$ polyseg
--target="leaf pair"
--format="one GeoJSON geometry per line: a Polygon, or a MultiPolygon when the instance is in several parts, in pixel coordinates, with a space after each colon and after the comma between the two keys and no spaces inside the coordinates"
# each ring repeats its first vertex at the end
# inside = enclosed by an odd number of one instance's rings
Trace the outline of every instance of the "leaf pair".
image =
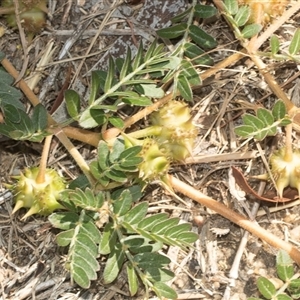
{"type": "MultiPolygon", "coordinates": [[[[299,61],[299,57],[296,57],[297,54],[299,54],[300,48],[300,29],[298,28],[295,32],[290,43],[288,50],[288,57],[299,61]]],[[[272,35],[270,41],[271,53],[274,58],[276,58],[278,57],[278,53],[280,49],[280,43],[278,38],[276,35],[272,35]]]]}
{"type": "Polygon", "coordinates": [[[271,111],[264,108],[259,108],[256,112],[256,116],[249,114],[245,114],[242,118],[244,125],[239,126],[235,128],[235,133],[243,138],[247,138],[252,137],[258,140],[263,140],[267,136],[272,136],[276,134],[278,126],[285,126],[291,123],[290,118],[286,114],[286,110],[285,106],[283,102],[279,100],[275,104],[271,111]]]}

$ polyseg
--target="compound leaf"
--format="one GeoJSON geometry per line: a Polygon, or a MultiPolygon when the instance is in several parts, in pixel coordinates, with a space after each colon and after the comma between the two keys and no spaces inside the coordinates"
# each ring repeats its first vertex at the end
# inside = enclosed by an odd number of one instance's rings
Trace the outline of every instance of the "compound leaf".
{"type": "Polygon", "coordinates": [[[97,275],[96,273],[100,268],[99,264],[96,258],[98,254],[98,249],[97,245],[100,241],[100,235],[96,235],[92,234],[96,231],[91,232],[91,225],[97,230],[94,224],[92,219],[86,215],[84,209],[80,216],[71,241],[67,259],[67,265],[70,271],[71,277],[75,282],[83,288],[88,288],[90,285],[90,281],[96,279],[97,275]]]}

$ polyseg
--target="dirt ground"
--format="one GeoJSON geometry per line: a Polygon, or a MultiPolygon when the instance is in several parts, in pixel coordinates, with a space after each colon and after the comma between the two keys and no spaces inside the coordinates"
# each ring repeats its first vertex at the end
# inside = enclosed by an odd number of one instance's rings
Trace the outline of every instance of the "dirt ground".
{"type": "MultiPolygon", "coordinates": [[[[188,6],[189,0],[143,1],[129,1],[113,9],[111,1],[97,0],[51,0],[49,4],[49,12],[46,26],[27,47],[28,61],[24,57],[24,52],[18,31],[7,28],[5,18],[0,19],[0,24],[7,31],[0,39],[0,49],[19,71],[25,68],[24,75],[41,101],[58,121],[65,117],[62,93],[67,88],[76,89],[83,99],[88,91],[89,77],[92,70],[107,68],[109,54],[116,58],[123,57],[128,46],[134,51],[142,38],[145,50],[155,37],[155,30],[170,25],[169,19],[182,11],[188,6]],[[52,53],[38,82],[30,81],[36,70],[38,61],[47,49],[52,53]]],[[[41,155],[42,145],[33,143],[14,141],[0,136],[0,300],[15,299],[143,299],[143,290],[134,298],[129,296],[126,275],[121,274],[113,285],[104,285],[100,279],[93,282],[90,289],[85,290],[72,283],[68,273],[64,268],[65,250],[58,247],[55,242],[56,232],[45,217],[32,217],[24,221],[20,220],[25,211],[11,215],[13,204],[12,196],[3,184],[12,181],[11,176],[27,166],[35,165],[41,155]]],[[[187,198],[183,198],[189,206],[178,202],[156,185],[151,185],[143,199],[149,201],[152,210],[167,212],[193,223],[193,232],[199,233],[199,239],[188,253],[174,247],[165,250],[172,261],[171,268],[177,276],[170,283],[176,290],[180,299],[246,299],[251,296],[259,296],[256,284],[257,277],[266,275],[271,277],[276,275],[275,262],[277,250],[250,234],[242,256],[237,276],[232,275],[231,270],[244,230],[212,211],[187,198]]],[[[233,134],[233,127],[241,122],[240,103],[263,103],[266,108],[270,108],[276,99],[250,60],[245,58],[209,78],[194,93],[193,113],[199,129],[198,143],[192,155],[204,157],[201,162],[173,166],[172,174],[215,199],[243,214],[245,205],[250,211],[256,200],[250,197],[242,204],[230,193],[229,172],[232,165],[238,167],[248,174],[260,174],[263,167],[262,159],[256,155],[249,159],[243,159],[239,157],[223,160],[221,155],[235,153],[242,141],[233,134]]],[[[267,205],[262,202],[256,220],[261,226],[277,236],[299,247],[300,232],[299,203],[284,207],[278,204],[267,205]]],[[[229,27],[221,16],[217,16],[200,25],[218,41],[218,48],[210,53],[216,63],[225,59],[231,52],[239,50],[239,46],[229,27]]],[[[276,62],[269,60],[268,67],[282,88],[296,103],[300,98],[300,70],[296,63],[276,62]]],[[[54,140],[49,165],[60,170],[70,179],[76,177],[78,171],[60,144],[54,140]]],[[[300,13],[281,26],[277,34],[283,43],[290,39],[289,31],[300,25],[300,13]]],[[[283,134],[261,143],[265,153],[269,156],[271,144],[284,142],[283,134]]],[[[91,160],[95,155],[94,149],[74,142],[86,160],[91,160]]],[[[242,147],[243,151],[257,153],[253,140],[242,147]]],[[[299,145],[298,132],[293,135],[295,146],[299,145]]],[[[253,188],[258,190],[259,182],[251,181],[253,188]]],[[[272,189],[269,183],[265,189],[272,189]]],[[[204,4],[211,1],[198,1],[204,4]]]]}

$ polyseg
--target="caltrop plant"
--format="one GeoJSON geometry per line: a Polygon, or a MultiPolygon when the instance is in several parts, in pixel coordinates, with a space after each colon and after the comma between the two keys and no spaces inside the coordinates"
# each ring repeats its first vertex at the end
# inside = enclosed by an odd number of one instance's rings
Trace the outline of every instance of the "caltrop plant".
{"type": "MultiPolygon", "coordinates": [[[[190,224],[180,222],[180,218],[171,218],[165,213],[148,214],[148,202],[141,201],[147,183],[160,182],[169,192],[173,193],[168,181],[168,173],[172,162],[181,162],[191,154],[197,133],[189,107],[183,100],[192,100],[192,86],[201,83],[197,69],[202,65],[209,65],[214,62],[203,52],[216,46],[216,40],[192,23],[194,18],[204,18],[212,16],[217,10],[209,6],[200,5],[193,1],[191,8],[173,20],[175,28],[157,33],[162,37],[171,39],[181,37],[183,42],[176,46],[176,50],[171,53],[155,40],[147,50],[140,44],[136,55],[133,59],[129,48],[124,59],[110,59],[108,70],[97,70],[91,73],[90,91],[87,103],[82,100],[80,95],[74,90],[67,90],[64,95],[70,119],[59,125],[48,115],[43,105],[37,104],[30,114],[26,113],[23,105],[19,100],[22,95],[16,88],[12,87],[13,79],[4,70],[0,70],[0,107],[5,120],[0,126],[0,133],[13,139],[39,142],[45,139],[45,146],[39,167],[29,167],[16,177],[17,183],[6,186],[12,189],[16,200],[15,212],[23,207],[29,209],[23,219],[33,214],[48,215],[52,225],[61,230],[56,239],[59,246],[68,248],[66,267],[70,272],[72,281],[84,288],[89,288],[92,281],[97,279],[99,274],[103,274],[102,281],[107,284],[113,282],[118,276],[121,270],[126,269],[130,295],[136,295],[141,282],[148,298],[152,291],[158,296],[173,299],[177,297],[175,291],[165,283],[175,275],[167,268],[171,260],[162,253],[163,246],[178,246],[185,250],[198,238],[197,234],[190,232],[190,224]],[[119,138],[98,135],[97,158],[88,165],[61,130],[75,120],[82,129],[101,127],[103,132],[107,127],[112,126],[121,132],[119,138]],[[116,113],[124,107],[142,107],[151,105],[154,99],[159,99],[165,96],[165,87],[173,82],[173,95],[182,95],[181,100],[171,100],[162,108],[151,115],[150,120],[151,126],[135,132],[125,132],[126,124],[116,113]],[[57,136],[73,157],[83,173],[72,182],[67,182],[55,170],[47,168],[47,159],[52,135],[57,136]],[[188,20],[186,24],[178,33],[178,23],[188,20]]],[[[0,59],[5,58],[1,52],[0,59]]]]}
{"type": "MultiPolygon", "coordinates": [[[[66,187],[65,180],[52,169],[43,169],[42,165],[26,169],[20,176],[14,178],[19,180],[15,185],[6,185],[12,189],[16,197],[14,212],[23,207],[31,209],[22,218],[26,218],[33,214],[48,215],[52,225],[61,230],[56,239],[59,246],[69,247],[65,266],[70,272],[72,280],[84,288],[88,288],[92,280],[96,279],[100,270],[99,257],[108,257],[102,270],[103,282],[107,284],[113,282],[124,267],[128,276],[128,284],[131,295],[135,295],[141,282],[145,286],[147,298],[151,290],[161,297],[176,299],[176,292],[165,283],[173,277],[173,273],[167,268],[171,260],[159,252],[165,245],[176,246],[186,249],[198,238],[197,234],[190,232],[190,223],[180,223],[180,218],[169,218],[167,213],[148,214],[148,203],[141,200],[145,183],[149,178],[163,181],[166,177],[173,149],[164,148],[167,144],[166,138],[176,147],[176,137],[170,128],[170,136],[158,135],[156,139],[150,139],[146,136],[154,134],[153,129],[158,129],[157,133],[162,132],[160,122],[164,124],[165,134],[169,124],[168,119],[172,114],[168,115],[167,121],[156,113],[153,127],[149,129],[151,133],[135,132],[133,137],[128,134],[109,143],[102,141],[98,142],[98,158],[89,165],[91,181],[85,176],[80,176],[66,187]],[[145,139],[137,139],[136,135],[146,137],[145,139]],[[60,212],[51,213],[58,209],[64,210],[60,212]],[[149,140],[154,147],[149,147],[149,140]],[[161,162],[166,160],[166,165],[161,162]]],[[[35,108],[31,117],[22,118],[25,111],[4,101],[1,105],[6,123],[0,125],[1,133],[16,139],[23,139],[21,132],[26,133],[26,139],[36,141],[38,137],[50,136],[49,127],[45,128],[44,124],[47,117],[41,106],[35,108]]],[[[182,160],[189,153],[195,129],[192,125],[190,116],[185,104],[175,101],[176,124],[188,124],[192,136],[182,136],[175,152],[182,153],[182,160]],[[176,111],[176,105],[180,105],[182,112],[176,111]],[[183,142],[186,138],[187,149],[183,142]]]]}
{"type": "Polygon", "coordinates": [[[261,300],[265,299],[278,300],[291,300],[300,298],[300,278],[299,280],[300,272],[295,273],[294,268],[294,263],[290,256],[284,251],[282,250],[278,252],[276,259],[276,266],[277,274],[278,278],[267,278],[262,276],[257,279],[257,286],[260,293],[264,298],[251,297],[247,300],[261,300]]]}
{"type": "Polygon", "coordinates": [[[286,108],[282,101],[277,101],[271,111],[264,108],[258,108],[256,112],[256,116],[248,113],[243,116],[243,125],[237,126],[234,131],[243,138],[253,138],[260,142],[268,136],[274,136],[277,132],[278,126],[286,126],[286,140],[284,146],[273,153],[270,158],[271,171],[270,175],[265,174],[258,177],[262,179],[269,179],[273,177],[279,197],[282,198],[284,189],[288,186],[296,188],[300,194],[300,174],[299,170],[300,162],[300,153],[298,149],[293,149],[291,137],[292,131],[292,120],[286,113],[286,108]]]}

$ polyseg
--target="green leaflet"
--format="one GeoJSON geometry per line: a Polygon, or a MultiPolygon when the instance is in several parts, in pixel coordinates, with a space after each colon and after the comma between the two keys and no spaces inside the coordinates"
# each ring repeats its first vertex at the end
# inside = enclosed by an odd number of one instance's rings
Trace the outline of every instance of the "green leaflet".
{"type": "Polygon", "coordinates": [[[115,229],[114,231],[113,224],[114,223],[106,223],[102,236],[100,245],[99,246],[99,252],[104,255],[111,253],[116,243],[117,237],[117,233],[115,229]]]}
{"type": "Polygon", "coordinates": [[[276,259],[276,265],[277,273],[279,278],[284,281],[289,281],[287,280],[291,279],[294,274],[293,260],[290,257],[286,251],[282,250],[278,252],[276,259]]]}
{"type": "Polygon", "coordinates": [[[233,15],[237,14],[238,10],[238,1],[236,0],[225,0],[224,2],[226,10],[227,10],[229,14],[233,15]]]}
{"type": "Polygon", "coordinates": [[[91,280],[95,280],[97,277],[96,273],[100,268],[99,264],[96,258],[98,255],[98,249],[97,245],[100,241],[100,234],[95,225],[92,219],[85,214],[85,211],[82,211],[78,222],[74,230],[74,234],[70,241],[70,246],[67,258],[67,265],[70,271],[71,277],[77,284],[84,288],[89,288],[91,280]]]}
{"type": "Polygon", "coordinates": [[[257,281],[257,285],[260,292],[265,298],[270,299],[276,292],[275,286],[274,285],[271,281],[264,277],[259,277],[257,281]]]}
{"type": "Polygon", "coordinates": [[[65,92],[65,98],[67,110],[69,114],[72,118],[76,120],[77,115],[78,116],[80,109],[80,97],[76,91],[72,90],[68,90],[66,91],[65,92]]]}
{"type": "Polygon", "coordinates": [[[158,30],[157,33],[160,37],[165,38],[171,39],[176,38],[181,36],[186,32],[187,28],[187,24],[185,24],[181,23],[183,24],[178,24],[171,27],[158,30]]]}
{"type": "Polygon", "coordinates": [[[300,48],[300,29],[298,28],[295,33],[292,39],[288,50],[290,55],[293,56],[295,55],[299,52],[300,48]]]}
{"type": "MultiPolygon", "coordinates": [[[[259,277],[257,280],[257,286],[260,293],[265,299],[290,300],[294,299],[298,299],[300,295],[300,281],[298,278],[292,279],[294,275],[294,269],[293,262],[288,253],[283,250],[279,250],[276,259],[276,267],[278,276],[285,284],[280,287],[276,288],[272,281],[267,278],[263,277],[259,277]]],[[[260,300],[260,298],[251,297],[247,300],[260,300]]]]}
{"type": "Polygon", "coordinates": [[[130,209],[133,201],[131,194],[129,190],[124,190],[120,196],[115,202],[114,200],[113,210],[116,215],[121,216],[125,215],[130,209]]]}
{"type": "Polygon", "coordinates": [[[272,35],[270,39],[271,52],[273,56],[278,53],[279,49],[280,49],[280,45],[278,37],[276,35],[272,35]]]}
{"type": "Polygon", "coordinates": [[[154,97],[160,97],[164,96],[164,91],[156,85],[155,81],[144,78],[143,74],[150,74],[158,71],[160,72],[165,68],[161,67],[157,68],[157,64],[168,65],[169,59],[163,51],[163,47],[154,41],[143,57],[143,44],[139,46],[137,57],[131,63],[131,53],[128,47],[125,60],[117,60],[116,62],[110,57],[108,70],[106,73],[98,72],[92,76],[92,89],[89,101],[89,107],[84,110],[79,116],[78,120],[80,125],[85,128],[92,128],[108,122],[120,128],[124,125],[121,120],[110,115],[108,110],[116,111],[119,104],[123,101],[122,97],[116,97],[120,92],[124,94],[124,102],[129,104],[145,106],[152,103],[151,99],[154,97]],[[108,98],[112,104],[111,108],[107,107],[102,107],[103,101],[108,98]],[[142,85],[144,92],[143,96],[137,91],[142,87],[138,85],[142,85]],[[131,92],[138,92],[139,96],[133,96],[131,92]],[[103,95],[96,96],[101,89],[103,95]],[[119,75],[117,71],[119,69],[119,75]]]}
{"type": "Polygon", "coordinates": [[[250,8],[247,6],[243,6],[239,8],[234,18],[234,22],[235,21],[237,26],[240,27],[245,25],[248,20],[250,16],[250,8]]]}
{"type": "Polygon", "coordinates": [[[138,289],[138,277],[136,273],[135,269],[131,263],[128,263],[126,266],[127,275],[128,279],[129,289],[131,296],[135,295],[137,293],[138,289]]]}
{"type": "Polygon", "coordinates": [[[245,26],[241,33],[243,37],[248,39],[256,35],[261,31],[262,27],[260,24],[251,24],[246,26],[245,26]]]}
{"type": "Polygon", "coordinates": [[[175,299],[177,298],[177,294],[171,287],[166,284],[162,282],[155,282],[153,288],[153,289],[158,296],[162,298],[163,297],[167,298],[168,299],[175,299]]]}
{"type": "Polygon", "coordinates": [[[216,41],[212,36],[208,34],[203,30],[195,25],[190,25],[189,28],[189,35],[194,42],[200,47],[204,49],[211,49],[217,46],[217,42],[216,41]]]}
{"type": "Polygon", "coordinates": [[[114,281],[118,275],[122,267],[125,257],[125,255],[120,246],[120,244],[116,244],[109,255],[103,274],[103,276],[105,284],[108,284],[114,281]]]}

